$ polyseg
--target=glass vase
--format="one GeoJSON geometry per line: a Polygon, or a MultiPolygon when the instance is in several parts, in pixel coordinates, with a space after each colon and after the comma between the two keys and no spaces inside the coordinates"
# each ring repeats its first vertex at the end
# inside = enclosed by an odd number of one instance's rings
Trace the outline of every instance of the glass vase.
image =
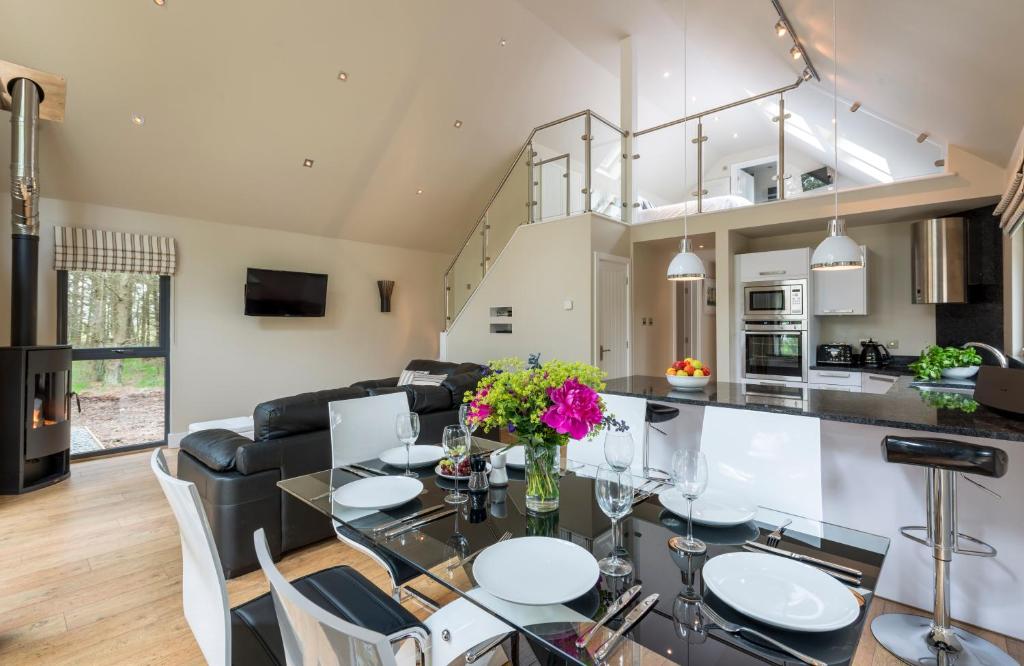
{"type": "Polygon", "coordinates": [[[526,506],[529,511],[540,513],[557,510],[559,506],[559,445],[551,443],[544,443],[526,442],[524,446],[525,460],[526,496],[526,506]]]}

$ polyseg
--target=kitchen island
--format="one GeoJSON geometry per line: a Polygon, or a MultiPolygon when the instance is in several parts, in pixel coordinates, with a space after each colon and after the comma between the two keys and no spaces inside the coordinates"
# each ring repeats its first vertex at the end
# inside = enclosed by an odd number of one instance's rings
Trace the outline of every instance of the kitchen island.
{"type": "Polygon", "coordinates": [[[1018,638],[1024,638],[1024,467],[1024,422],[974,403],[964,394],[919,391],[910,376],[893,376],[893,387],[885,394],[851,393],[841,391],[713,382],[698,392],[674,389],[663,376],[633,376],[607,380],[604,393],[679,407],[680,416],[647,431],[655,464],[663,469],[673,449],[700,445],[719,472],[712,479],[736,479],[752,488],[755,502],[764,506],[796,501],[827,522],[889,537],[893,542],[878,586],[878,595],[923,609],[931,609],[933,589],[930,549],[900,537],[899,527],[925,522],[925,468],[885,463],[879,445],[886,435],[931,436],[1003,448],[1009,456],[1009,472],[1001,479],[976,479],[1001,497],[965,481],[958,484],[959,530],[995,546],[999,552],[996,558],[953,557],[952,612],[957,619],[1018,638]]]}
{"type": "Polygon", "coordinates": [[[907,376],[893,376],[893,387],[885,394],[858,393],[821,389],[801,389],[767,385],[746,385],[737,383],[713,382],[702,390],[684,390],[673,388],[663,376],[632,376],[607,380],[605,393],[642,398],[659,402],[744,409],[816,417],[822,420],[939,433],[944,435],[989,438],[1024,443],[1024,419],[1014,419],[977,404],[967,396],[938,390],[923,391],[911,386],[914,378],[907,376]]]}

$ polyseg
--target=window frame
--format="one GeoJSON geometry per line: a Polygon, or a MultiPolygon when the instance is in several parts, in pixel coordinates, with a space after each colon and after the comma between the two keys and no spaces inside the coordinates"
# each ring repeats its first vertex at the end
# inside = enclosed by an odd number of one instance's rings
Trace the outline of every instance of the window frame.
{"type": "MultiPolygon", "coordinates": [[[[164,436],[162,440],[129,445],[122,447],[82,453],[72,454],[71,459],[76,460],[165,446],[168,440],[170,425],[171,380],[170,341],[171,279],[169,275],[160,275],[158,285],[158,306],[159,344],[155,347],[114,347],[79,349],[72,347],[72,361],[107,360],[131,358],[164,358],[164,436]]],[[[57,270],[57,340],[60,345],[67,345],[68,323],[68,270],[57,270]]]]}

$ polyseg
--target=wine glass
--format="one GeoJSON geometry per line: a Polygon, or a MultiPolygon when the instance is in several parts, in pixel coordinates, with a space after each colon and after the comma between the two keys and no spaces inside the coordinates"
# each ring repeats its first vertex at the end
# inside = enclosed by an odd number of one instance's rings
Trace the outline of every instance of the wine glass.
{"type": "Polygon", "coordinates": [[[598,562],[600,571],[611,576],[622,576],[633,572],[633,566],[630,561],[619,556],[621,549],[621,530],[620,519],[628,513],[632,505],[634,488],[631,474],[604,464],[597,469],[594,488],[596,500],[603,513],[611,519],[612,525],[613,546],[611,554],[598,562]]]}
{"type": "Polygon", "coordinates": [[[684,449],[674,452],[672,459],[672,466],[673,482],[676,488],[688,501],[687,535],[685,539],[680,537],[673,537],[670,541],[670,547],[679,552],[692,555],[706,553],[706,544],[692,537],[692,509],[693,503],[706,489],[708,481],[708,467],[705,455],[700,450],[684,449]]]}
{"type": "Polygon", "coordinates": [[[403,476],[412,477],[418,477],[418,473],[411,471],[411,446],[418,438],[420,431],[419,415],[414,412],[396,414],[395,424],[396,434],[399,440],[405,444],[407,455],[407,461],[406,470],[403,476]]]}
{"type": "MultiPolygon", "coordinates": [[[[453,461],[455,465],[456,477],[458,476],[458,469],[461,462],[469,453],[470,434],[462,425],[447,425],[443,431],[442,445],[445,455],[453,461]]],[[[454,492],[447,494],[444,499],[446,503],[459,504],[466,502],[468,498],[459,493],[458,480],[456,479],[454,492]]]]}
{"type": "Polygon", "coordinates": [[[621,432],[608,430],[605,435],[604,452],[605,459],[609,466],[618,471],[624,471],[629,469],[633,460],[634,444],[631,434],[627,431],[621,432]]]}
{"type": "Polygon", "coordinates": [[[469,433],[470,437],[472,437],[479,424],[476,420],[469,417],[470,403],[465,403],[461,405],[460,404],[458,416],[459,422],[469,433]]]}

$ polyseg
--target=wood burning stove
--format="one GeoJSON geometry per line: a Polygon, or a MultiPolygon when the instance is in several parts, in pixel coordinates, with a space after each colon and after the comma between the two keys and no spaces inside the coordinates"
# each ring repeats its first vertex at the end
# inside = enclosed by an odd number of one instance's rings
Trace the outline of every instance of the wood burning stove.
{"type": "Polygon", "coordinates": [[[8,494],[21,493],[43,487],[67,478],[70,471],[70,444],[71,346],[32,346],[0,348],[0,493],[8,494]]]}
{"type": "Polygon", "coordinates": [[[40,346],[36,345],[39,234],[38,205],[39,200],[38,137],[37,127],[42,107],[52,119],[63,119],[64,80],[16,66],[17,75],[2,84],[10,96],[11,151],[12,253],[11,282],[11,347],[0,348],[0,494],[20,493],[46,486],[68,477],[70,472],[70,389],[72,356],[70,346],[40,346]],[[60,107],[58,116],[53,114],[55,102],[60,107]],[[50,81],[41,85],[36,80],[50,81]]]}

